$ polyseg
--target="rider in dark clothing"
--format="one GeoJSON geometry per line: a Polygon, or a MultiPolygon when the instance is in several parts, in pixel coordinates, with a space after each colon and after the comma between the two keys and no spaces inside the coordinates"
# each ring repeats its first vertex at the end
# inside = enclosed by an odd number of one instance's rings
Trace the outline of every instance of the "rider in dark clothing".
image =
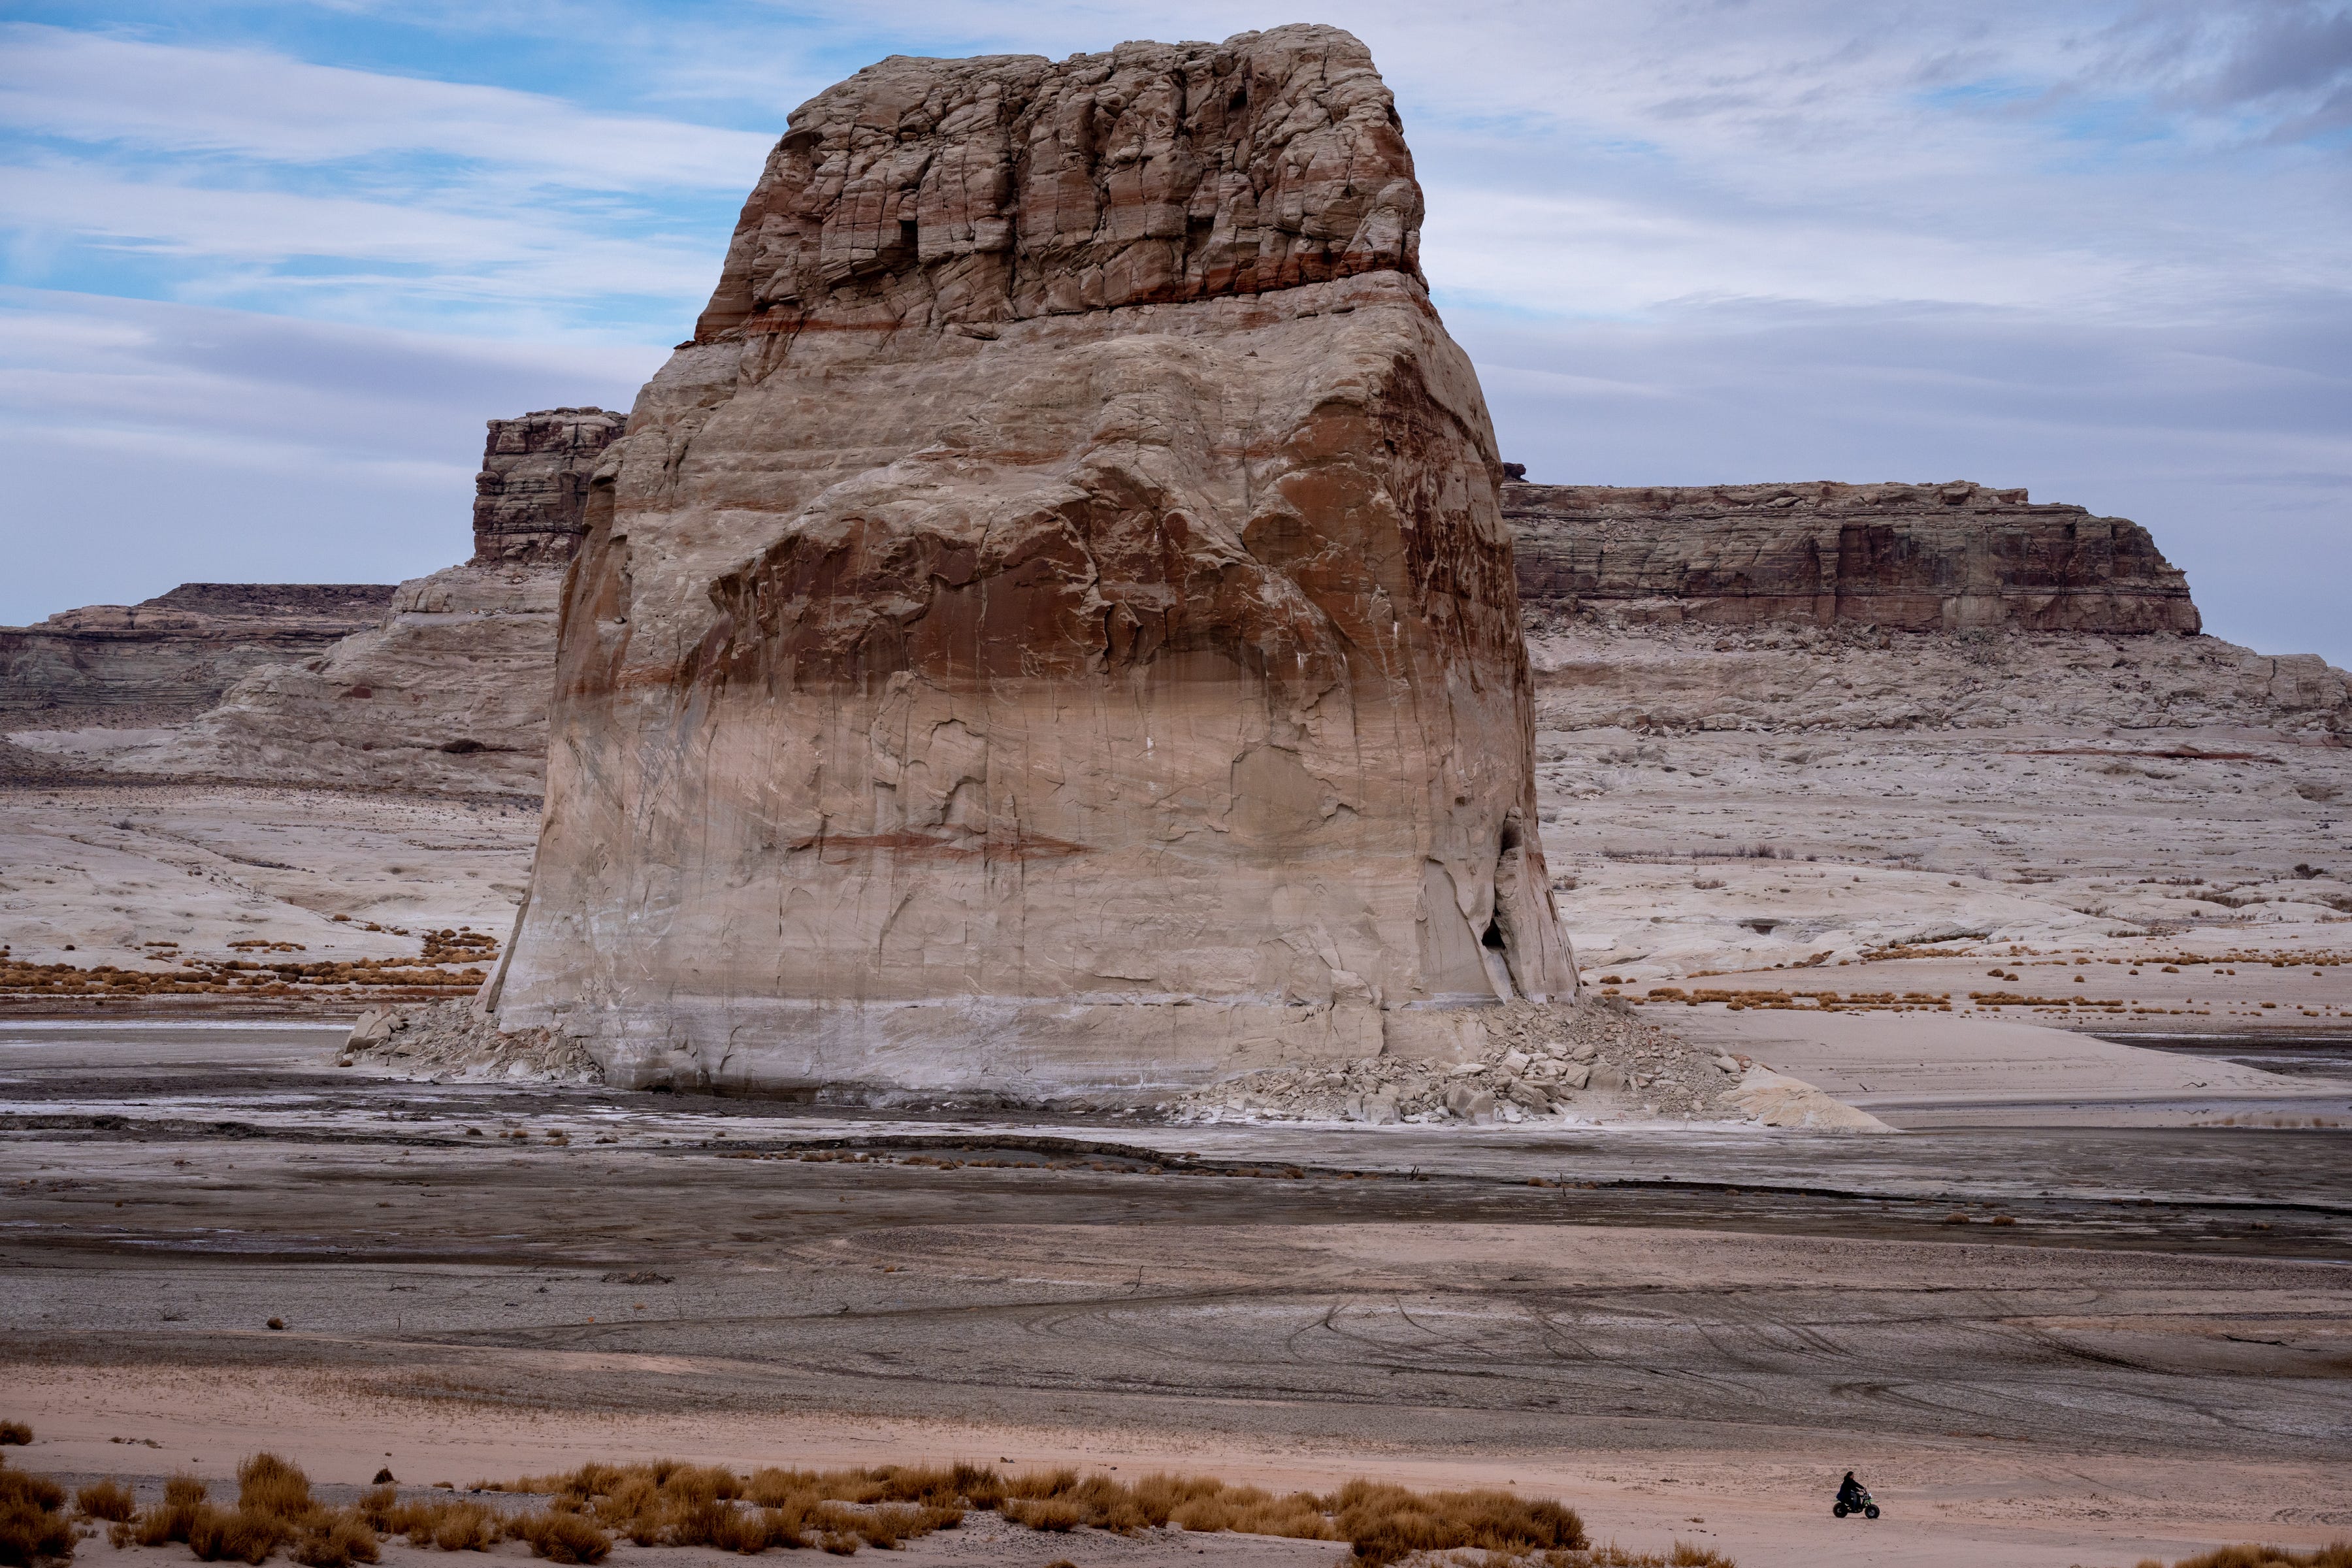
{"type": "Polygon", "coordinates": [[[1838,1491],[1836,1501],[1850,1508],[1859,1507],[1864,1495],[1864,1489],[1856,1480],[1852,1471],[1847,1471],[1844,1476],[1838,1491]]]}

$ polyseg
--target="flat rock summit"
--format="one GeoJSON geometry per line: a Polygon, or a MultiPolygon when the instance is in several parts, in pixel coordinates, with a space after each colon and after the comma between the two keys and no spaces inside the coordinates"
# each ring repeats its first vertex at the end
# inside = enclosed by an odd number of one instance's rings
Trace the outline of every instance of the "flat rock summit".
{"type": "Polygon", "coordinates": [[[750,200],[698,334],[647,386],[590,488],[587,537],[563,604],[545,819],[531,889],[493,999],[502,1028],[551,1027],[583,1041],[613,1080],[928,1086],[1185,1085],[1283,1060],[1449,1047],[1486,1003],[1570,996],[1576,984],[1535,832],[1531,694],[1493,433],[1474,371],[1432,310],[1415,259],[1421,199],[1390,97],[1361,43],[1334,28],[1294,26],[1210,44],[1139,44],[1067,59],[885,60],[797,110],[750,200]]]}
{"type": "Polygon", "coordinates": [[[2184,574],[2160,553],[2147,530],[2128,520],[2094,516],[2079,505],[2030,502],[2026,490],[1994,489],[1966,481],[1933,485],[1815,483],[1678,487],[1612,487],[1529,484],[1513,464],[1502,505],[1517,535],[1519,594],[1530,609],[1570,611],[1608,605],[1621,622],[1738,626],[1796,621],[1944,633],[2000,627],[2054,632],[2197,634],[2202,627],[2184,574]]]}

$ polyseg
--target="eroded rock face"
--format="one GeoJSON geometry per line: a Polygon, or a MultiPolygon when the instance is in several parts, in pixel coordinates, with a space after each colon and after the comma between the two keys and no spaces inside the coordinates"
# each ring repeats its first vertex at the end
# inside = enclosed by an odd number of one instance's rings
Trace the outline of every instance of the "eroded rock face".
{"type": "Polygon", "coordinates": [[[567,408],[491,421],[475,510],[477,552],[470,562],[382,591],[376,624],[320,647],[308,658],[252,667],[184,731],[95,753],[84,744],[68,754],[112,773],[485,795],[536,795],[544,774],[547,706],[553,678],[559,603],[565,567],[583,533],[587,479],[625,417],[599,408],[567,408]]]}
{"type": "Polygon", "coordinates": [[[882,60],[797,110],[739,219],[718,289],[696,327],[698,342],[735,331],[873,331],[898,321],[970,324],[1248,294],[1384,270],[1416,279],[1422,199],[1391,97],[1360,43],[1332,29],[1286,27],[1213,45],[1135,43],[1054,64],[1039,57],[882,60]]]}
{"type": "Polygon", "coordinates": [[[562,566],[570,563],[585,531],[583,517],[588,481],[604,450],[621,434],[626,416],[593,406],[536,411],[513,419],[490,419],[482,471],[478,476],[473,514],[475,541],[474,565],[520,564],[562,566]]]}
{"type": "Polygon", "coordinates": [[[698,334],[646,388],[591,492],[590,532],[565,602],[545,826],[531,893],[492,998],[503,1027],[553,1026],[584,1041],[617,1083],[680,1079],[999,1089],[1190,1083],[1300,1056],[1364,1057],[1391,1040],[1438,1049],[1499,996],[1566,997],[1575,984],[1533,826],[1529,686],[1491,429],[1473,371],[1431,309],[1413,258],[1420,200],[1389,98],[1360,43],[1334,28],[1286,27],[1215,46],[1138,44],[1074,59],[886,60],[804,105],[753,194],[698,334]]]}
{"type": "Polygon", "coordinates": [[[240,675],[268,663],[308,656],[380,619],[395,591],[391,584],[187,584],[135,605],[94,605],[63,612],[35,626],[0,628],[0,714],[21,720],[42,714],[68,721],[184,718],[212,704],[240,675]]]}
{"type": "Polygon", "coordinates": [[[1958,631],[1984,627],[2107,633],[2198,632],[2201,626],[2184,574],[2163,557],[2146,529],[2127,520],[2095,517],[2078,505],[2030,503],[2023,489],[1994,489],[1966,482],[1940,485],[1814,483],[1699,487],[1545,486],[1515,479],[1504,486],[1504,510],[1518,535],[1519,592],[1531,610],[1614,604],[1641,618],[1729,626],[1780,621],[1867,625],[1906,631],[1958,631]]]}

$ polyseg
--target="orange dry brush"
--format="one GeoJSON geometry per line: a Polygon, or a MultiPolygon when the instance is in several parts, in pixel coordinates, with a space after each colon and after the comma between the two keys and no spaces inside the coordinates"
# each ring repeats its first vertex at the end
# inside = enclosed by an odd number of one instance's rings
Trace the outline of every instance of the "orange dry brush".
{"type": "Polygon", "coordinates": [[[1005,1474],[980,1465],[808,1471],[765,1468],[742,1478],[722,1468],[661,1461],[630,1466],[590,1465],[568,1475],[522,1479],[498,1489],[554,1494],[553,1509],[572,1510],[643,1545],[707,1545],[742,1552],[809,1546],[846,1553],[864,1544],[887,1547],[959,1524],[968,1510],[994,1510],[1013,1523],[1048,1533],[1087,1527],[1125,1534],[1164,1526],[1351,1542],[1358,1562],[1381,1568],[1415,1552],[1480,1551],[1496,1560],[1539,1558],[1557,1568],[1605,1564],[1725,1563],[1712,1553],[1678,1546],[1673,1558],[1590,1549],[1578,1516],[1564,1505],[1496,1490],[1427,1493],[1358,1480],[1328,1496],[1298,1491],[1283,1496],[1209,1478],[1156,1474],[1128,1481],[1068,1468],[1005,1474]]]}
{"type": "MultiPolygon", "coordinates": [[[[2326,1546],[2306,1551],[2270,1545],[2244,1543],[2217,1549],[2176,1562],[2172,1568],[2352,1568],[2352,1541],[2337,1541],[2326,1546]]],[[[2165,1568],[2159,1561],[2147,1558],[2137,1568],[2165,1568]]]]}
{"type": "Polygon", "coordinates": [[[47,1479],[0,1468],[0,1564],[19,1568],[47,1560],[70,1557],[74,1542],[73,1526],[65,1508],[65,1491],[47,1479]]]}
{"type": "Polygon", "coordinates": [[[270,1453],[251,1456],[238,1466],[239,1496],[234,1510],[211,1503],[205,1484],[192,1477],[175,1477],[167,1481],[163,1501],[120,1519],[109,1534],[115,1546],[184,1543],[202,1562],[236,1561],[257,1564],[279,1552],[307,1568],[350,1568],[352,1563],[377,1562],[380,1554],[376,1533],[356,1509],[320,1506],[311,1496],[307,1477],[298,1467],[270,1453]]]}

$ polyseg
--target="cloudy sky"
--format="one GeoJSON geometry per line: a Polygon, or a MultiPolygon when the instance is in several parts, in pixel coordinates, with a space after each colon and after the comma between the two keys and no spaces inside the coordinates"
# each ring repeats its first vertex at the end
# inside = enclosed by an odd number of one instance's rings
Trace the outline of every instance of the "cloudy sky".
{"type": "Polygon", "coordinates": [[[396,580],[461,558],[482,419],[562,403],[626,405],[709,291],[734,215],[790,108],[881,55],[1097,51],[1126,37],[1211,37],[1303,19],[1342,22],[1366,38],[1395,90],[1429,197],[1423,261],[1450,326],[1477,360],[1508,455],[1544,480],[1617,483],[1969,478],[2144,521],[2189,576],[2212,631],[2271,652],[2352,653],[2352,0],[1362,0],[1336,11],[1225,0],[854,4],[840,0],[11,0],[0,20],[0,408],[13,460],[0,514],[0,622],[152,595],[184,580],[396,580]]]}

